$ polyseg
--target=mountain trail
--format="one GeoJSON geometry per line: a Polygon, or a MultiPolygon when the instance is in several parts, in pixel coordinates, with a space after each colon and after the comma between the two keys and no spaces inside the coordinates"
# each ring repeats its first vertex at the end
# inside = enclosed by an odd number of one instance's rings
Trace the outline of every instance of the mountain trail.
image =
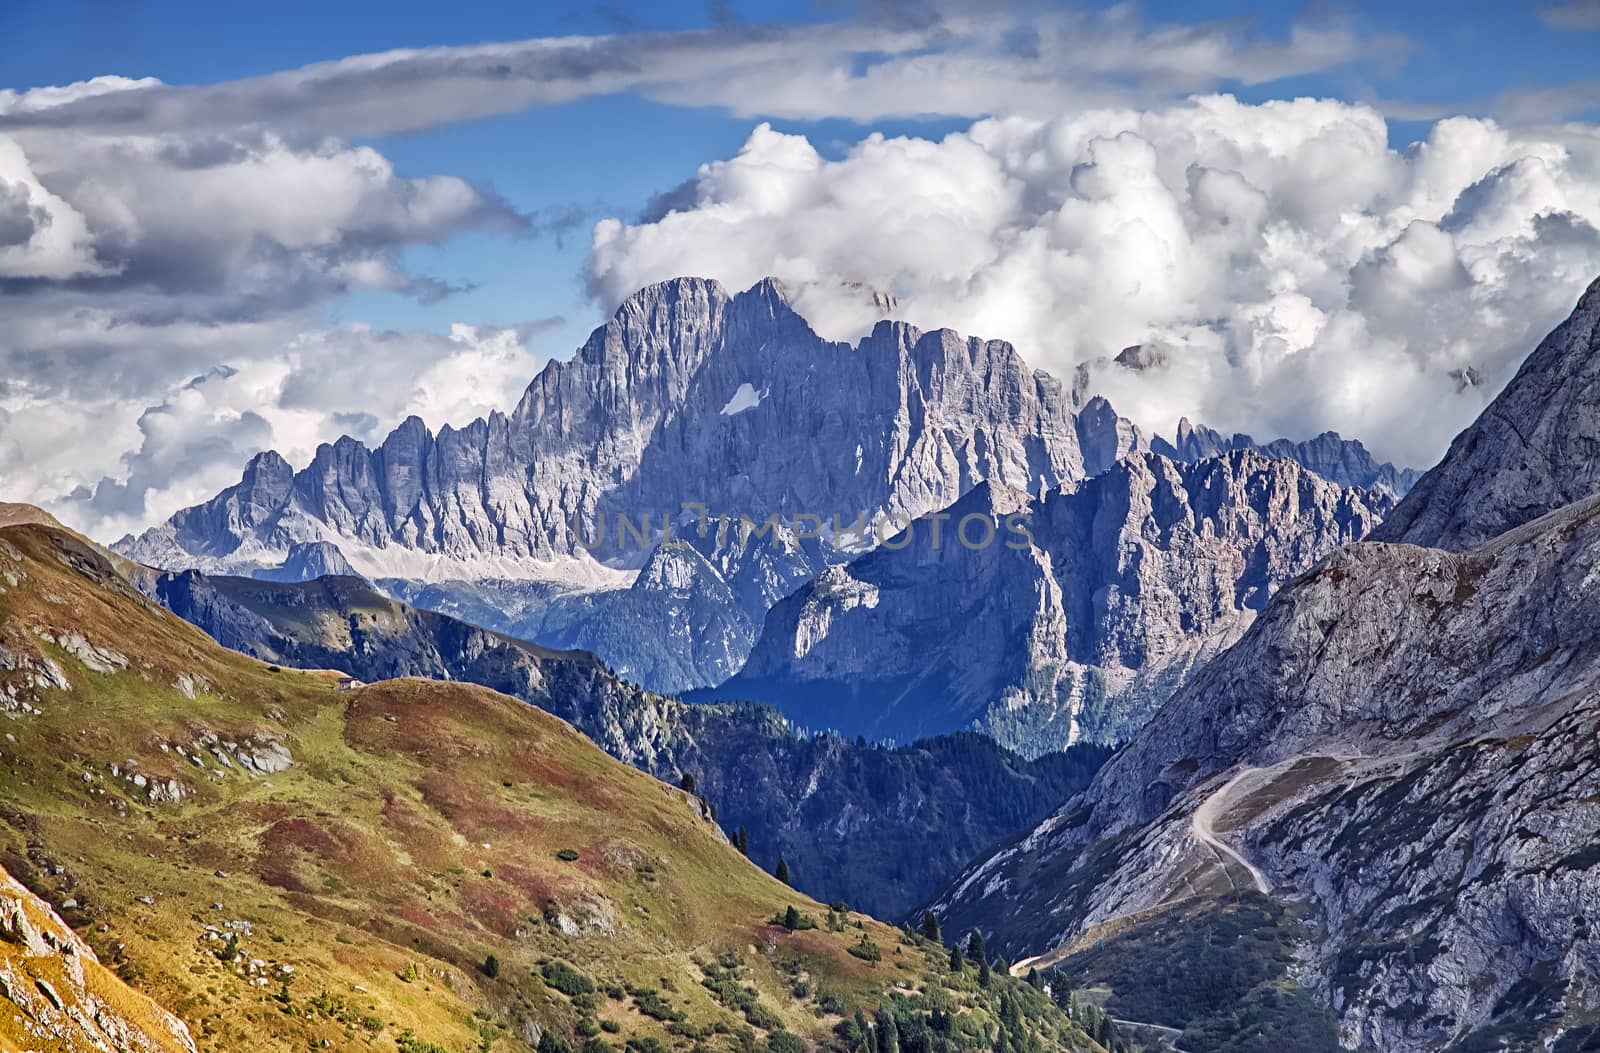
{"type": "MultiPolygon", "coordinates": [[[[1249,873],[1257,890],[1264,894],[1270,894],[1272,886],[1265,874],[1242,854],[1224,842],[1216,835],[1214,827],[1215,819],[1224,811],[1230,792],[1243,781],[1269,769],[1247,767],[1237,773],[1196,808],[1191,818],[1191,836],[1220,855],[1235,861],[1249,873]]],[[[1223,862],[1225,874],[1227,870],[1225,858],[1223,862]]]]}

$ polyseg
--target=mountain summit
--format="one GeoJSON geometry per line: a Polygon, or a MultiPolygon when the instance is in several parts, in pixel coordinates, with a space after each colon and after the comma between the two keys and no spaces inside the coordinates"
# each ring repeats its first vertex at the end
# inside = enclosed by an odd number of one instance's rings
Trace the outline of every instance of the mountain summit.
{"type": "Polygon", "coordinates": [[[946,506],[983,478],[1030,490],[1084,477],[1085,464],[1070,396],[1052,376],[1031,370],[1009,344],[884,321],[856,345],[822,340],[790,305],[780,284],[768,279],[735,296],[713,280],[681,278],[648,287],[626,300],[569,362],[552,362],[534,379],[514,411],[431,433],[417,417],[406,420],[375,450],[347,437],[319,448],[311,464],[299,473],[270,451],[254,458],[237,486],[116,547],[126,555],[170,570],[249,571],[282,563],[297,543],[332,541],[357,572],[372,578],[557,578],[596,574],[585,550],[608,532],[596,555],[637,567],[647,553],[617,545],[614,518],[677,518],[687,503],[762,523],[770,516],[916,516],[946,506]]]}

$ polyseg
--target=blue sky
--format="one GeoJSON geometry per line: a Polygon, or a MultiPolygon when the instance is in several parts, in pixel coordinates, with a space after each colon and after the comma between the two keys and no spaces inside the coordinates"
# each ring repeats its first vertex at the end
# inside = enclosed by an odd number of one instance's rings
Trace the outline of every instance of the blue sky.
{"type": "Polygon", "coordinates": [[[1600,1],[1250,4],[1230,1],[1063,5],[1036,0],[715,0],[711,4],[299,1],[221,7],[196,0],[9,0],[0,14],[0,287],[9,323],[0,334],[0,488],[104,537],[146,525],[235,481],[244,459],[270,445],[298,464],[342,432],[373,443],[408,413],[437,427],[510,406],[545,359],[566,357],[619,300],[648,282],[690,272],[742,286],[768,273],[784,278],[817,328],[846,339],[874,321],[862,285],[893,291],[905,320],[1012,340],[1032,364],[1082,376],[1145,429],[1169,431],[1180,414],[1219,428],[1301,439],[1328,428],[1364,439],[1384,458],[1429,464],[1600,267],[1600,1]],[[1133,342],[1163,346],[1173,367],[1136,378],[1103,364],[1133,342]]]}
{"type": "MultiPolygon", "coordinates": [[[[0,37],[26,44],[8,51],[1,76],[12,89],[69,83],[109,72],[185,85],[222,82],[370,52],[571,35],[690,29],[716,25],[711,5],[619,1],[601,4],[497,2],[443,5],[417,0],[284,0],[268,5],[238,5],[221,17],[215,4],[196,0],[14,0],[0,9],[0,37]]],[[[371,139],[407,176],[449,172],[492,187],[520,209],[570,211],[590,222],[602,215],[631,216],[652,196],[688,178],[702,161],[734,153],[758,119],[717,108],[665,106],[629,93],[371,139]]],[[[1320,5],[1165,1],[1138,5],[1149,22],[1178,24],[1239,19],[1264,36],[1281,35],[1308,12],[1346,19],[1368,34],[1404,37],[1404,55],[1261,83],[1222,85],[1246,101],[1314,95],[1362,101],[1383,100],[1452,112],[1479,112],[1505,92],[1541,85],[1558,86],[1597,75],[1600,35],[1554,28],[1538,18],[1537,5],[1488,1],[1320,5]]],[[[580,275],[589,226],[582,222],[558,237],[469,233],[441,245],[406,248],[406,260],[417,269],[473,289],[430,304],[383,292],[361,292],[327,303],[330,320],[366,320],[378,326],[443,328],[457,320],[510,324],[561,314],[568,323],[549,337],[553,349],[578,342],[605,311],[585,295],[580,275]]],[[[837,152],[870,131],[934,137],[967,126],[970,118],[815,120],[776,117],[774,126],[808,135],[824,152],[837,152]]],[[[717,9],[743,21],[827,22],[851,15],[847,5],[735,0],[717,9]]],[[[1391,141],[1403,147],[1432,123],[1391,115],[1391,141]]]]}

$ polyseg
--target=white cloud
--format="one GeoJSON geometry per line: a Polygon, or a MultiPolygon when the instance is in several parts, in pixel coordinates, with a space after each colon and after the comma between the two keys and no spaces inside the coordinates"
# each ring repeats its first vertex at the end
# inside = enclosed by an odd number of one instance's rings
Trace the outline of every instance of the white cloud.
{"type": "Polygon", "coordinates": [[[1218,95],[1145,110],[1109,108],[1048,120],[993,118],[940,140],[867,138],[837,161],[824,160],[805,139],[758,126],[737,156],[704,165],[667,215],[597,224],[587,268],[599,299],[613,303],[642,284],[683,273],[712,275],[740,288],[770,273],[804,287],[803,303],[836,332],[866,323],[853,294],[832,295],[841,281],[888,287],[911,322],[1013,340],[1031,361],[1067,376],[1082,362],[1119,410],[1166,432],[1181,413],[1223,428],[1299,438],[1328,427],[1365,439],[1385,456],[1429,465],[1600,269],[1600,136],[1581,124],[1530,133],[1471,118],[1444,120],[1409,151],[1391,150],[1382,115],[1366,107],[1309,98],[1252,105],[1218,95]],[[1170,366],[1143,375],[1099,361],[1141,341],[1169,347],[1170,366]],[[1459,393],[1458,371],[1471,367],[1488,383],[1459,393]]]}
{"type": "Polygon", "coordinates": [[[1362,33],[1353,23],[1325,19],[1297,22],[1282,38],[1253,33],[1247,19],[1178,24],[1149,24],[1131,4],[1090,12],[1000,2],[977,11],[959,0],[929,0],[893,9],[886,17],[811,23],[739,23],[698,30],[529,39],[469,46],[406,49],[356,56],[214,85],[171,85],[109,76],[69,87],[0,94],[0,131],[58,127],[113,133],[182,133],[259,128],[344,137],[383,135],[601,95],[635,92],[668,104],[721,107],[736,113],[795,118],[846,117],[864,121],[896,116],[1058,112],[1067,107],[1161,98],[1233,84],[1258,84],[1343,66],[1394,61],[1408,49],[1399,38],[1362,33]]]}
{"type": "MultiPolygon", "coordinates": [[[[74,524],[102,536],[147,523],[234,481],[245,459],[267,445],[306,459],[317,443],[350,431],[365,437],[415,411],[437,426],[510,405],[533,372],[524,331],[462,328],[449,336],[326,327],[320,313],[327,300],[352,289],[381,289],[430,301],[453,291],[446,283],[406,269],[401,251],[470,230],[525,231],[530,221],[497,196],[452,176],[401,177],[381,152],[328,139],[292,140],[256,129],[94,134],[40,125],[0,135],[0,294],[7,306],[0,334],[0,479],[7,497],[42,502],[74,524]]],[[[152,83],[101,78],[65,88],[0,93],[0,114],[42,114],[87,101],[116,101],[149,89],[152,83]]]]}
{"type": "Polygon", "coordinates": [[[308,463],[317,446],[344,433],[374,443],[407,416],[415,414],[435,429],[510,408],[543,362],[527,344],[548,322],[522,327],[455,326],[448,336],[414,332],[384,332],[360,325],[293,332],[285,326],[236,329],[231,342],[208,345],[227,362],[169,387],[152,402],[137,393],[116,397],[62,394],[16,383],[0,390],[0,472],[10,494],[42,503],[78,527],[106,540],[159,520],[236,482],[244,463],[258,451],[273,447],[295,464],[308,463]]]}

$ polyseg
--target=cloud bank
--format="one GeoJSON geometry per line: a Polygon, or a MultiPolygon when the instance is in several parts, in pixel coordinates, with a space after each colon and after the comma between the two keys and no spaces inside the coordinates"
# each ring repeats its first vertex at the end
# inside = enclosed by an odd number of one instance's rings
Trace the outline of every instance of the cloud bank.
{"type": "Polygon", "coordinates": [[[1051,119],[990,119],[939,140],[869,136],[837,160],[826,160],[807,139],[758,126],[735,157],[710,163],[639,222],[606,219],[594,230],[587,277],[597,298],[612,303],[642,284],[685,272],[713,276],[742,287],[769,273],[806,288],[804,304],[833,335],[852,335],[871,322],[857,298],[832,293],[843,281],[888,288],[909,321],[1012,340],[1030,361],[1070,378],[1080,366],[1121,411],[1167,433],[1181,413],[1220,427],[1299,438],[1329,427],[1363,439],[1387,458],[1430,465],[1600,269],[1600,134],[1581,124],[1530,133],[1472,117],[1444,120],[1407,151],[1390,150],[1383,116],[1364,106],[1310,99],[1247,105],[1225,95],[1143,110],[1110,108],[1051,119]],[[1134,343],[1160,346],[1167,365],[1139,372],[1106,361],[1134,343]]]}

